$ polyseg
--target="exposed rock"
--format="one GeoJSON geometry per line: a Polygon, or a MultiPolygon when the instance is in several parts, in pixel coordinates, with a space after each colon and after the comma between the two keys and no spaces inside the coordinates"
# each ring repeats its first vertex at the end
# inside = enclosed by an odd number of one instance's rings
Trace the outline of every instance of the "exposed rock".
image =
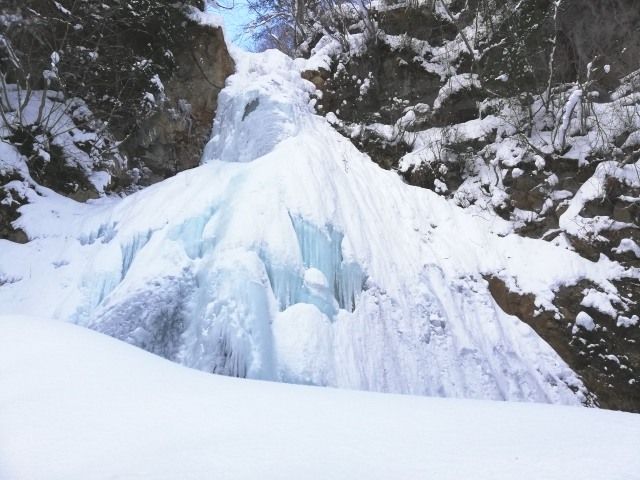
{"type": "Polygon", "coordinates": [[[319,68],[316,70],[309,70],[302,72],[301,76],[305,79],[312,82],[317,89],[321,89],[324,85],[327,80],[330,76],[330,72],[323,68],[319,68]]]}
{"type": "Polygon", "coordinates": [[[397,165],[398,159],[408,152],[406,145],[401,142],[390,143],[371,132],[364,132],[358,137],[353,139],[354,144],[362,151],[366,153],[380,166],[385,169],[394,169],[397,165]]]}
{"type": "Polygon", "coordinates": [[[322,86],[323,97],[320,103],[322,112],[333,112],[346,122],[370,122],[393,123],[401,116],[404,109],[409,105],[433,103],[441,86],[440,76],[425,71],[413,50],[406,46],[393,49],[383,41],[369,43],[364,54],[357,56],[344,56],[333,65],[331,75],[322,86]]]}
{"type": "Polygon", "coordinates": [[[184,170],[198,165],[203,148],[209,137],[217,105],[217,97],[226,79],[234,71],[234,64],[228,52],[221,29],[200,25],[194,22],[187,22],[185,34],[179,45],[179,50],[175,52],[177,66],[171,78],[163,81],[167,98],[161,110],[142,123],[138,129],[122,146],[123,151],[134,165],[148,168],[152,174],[142,180],[142,184],[150,184],[184,170]]]}
{"type": "MultiPolygon", "coordinates": [[[[589,391],[595,395],[595,403],[604,408],[640,412],[640,350],[638,346],[640,339],[640,328],[619,326],[617,320],[591,307],[585,307],[580,304],[585,297],[584,291],[593,287],[587,282],[581,282],[573,286],[559,288],[554,303],[559,312],[542,311],[535,305],[535,296],[515,293],[509,290],[504,281],[496,277],[487,277],[489,289],[497,303],[506,313],[514,315],[532,327],[582,378],[589,391]],[[595,320],[596,328],[589,330],[574,326],[579,312],[585,312],[595,320]]],[[[622,280],[618,286],[629,297],[636,298],[627,315],[640,314],[640,309],[637,300],[640,296],[640,286],[635,279],[622,280]]]]}
{"type": "Polygon", "coordinates": [[[432,120],[431,124],[434,126],[443,126],[456,124],[465,122],[479,117],[478,105],[486,98],[486,93],[479,88],[469,88],[456,93],[447,98],[443,104],[432,116],[432,120]]]}
{"type": "Polygon", "coordinates": [[[18,243],[25,243],[29,240],[26,235],[21,229],[15,228],[12,224],[19,216],[18,209],[26,203],[26,199],[10,189],[3,186],[10,182],[17,180],[21,180],[21,177],[12,172],[7,175],[0,174],[0,239],[4,239],[18,243]]]}
{"type": "Polygon", "coordinates": [[[457,30],[455,25],[441,17],[436,15],[433,9],[401,5],[395,8],[387,10],[383,14],[378,13],[374,14],[374,18],[378,20],[380,28],[387,33],[393,35],[401,35],[406,34],[414,38],[426,41],[435,46],[439,46],[443,44],[445,40],[453,40],[457,34],[457,30]]]}

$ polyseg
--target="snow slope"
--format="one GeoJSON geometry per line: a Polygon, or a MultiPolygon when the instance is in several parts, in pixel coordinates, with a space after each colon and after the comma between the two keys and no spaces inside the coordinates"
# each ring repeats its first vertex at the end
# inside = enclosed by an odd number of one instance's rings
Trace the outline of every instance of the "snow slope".
{"type": "Polygon", "coordinates": [[[640,415],[560,406],[472,401],[377,394],[268,383],[210,375],[185,368],[95,332],[66,323],[0,316],[0,477],[4,480],[40,479],[55,480],[144,479],[348,479],[537,479],[640,479],[640,466],[636,440],[640,437],[640,415]]]}
{"type": "Polygon", "coordinates": [[[3,312],[51,317],[90,327],[190,367],[237,376],[389,392],[489,399],[521,400],[573,404],[584,402],[587,394],[580,380],[547,344],[526,325],[501,311],[491,296],[482,274],[498,275],[515,291],[535,294],[539,305],[552,308],[553,289],[586,277],[606,291],[616,290],[609,280],[623,275],[622,268],[604,258],[595,263],[544,242],[494,234],[494,222],[474,217],[431,192],[405,185],[395,173],[381,170],[314,112],[309,94],[314,86],[300,77],[305,61],[294,61],[275,51],[258,54],[235,52],[238,73],[231,77],[220,95],[213,136],[206,149],[203,165],[121,200],[106,199],[82,205],[41,188],[20,211],[23,216],[16,222],[33,240],[24,246],[0,240],[0,302],[3,312]]]}

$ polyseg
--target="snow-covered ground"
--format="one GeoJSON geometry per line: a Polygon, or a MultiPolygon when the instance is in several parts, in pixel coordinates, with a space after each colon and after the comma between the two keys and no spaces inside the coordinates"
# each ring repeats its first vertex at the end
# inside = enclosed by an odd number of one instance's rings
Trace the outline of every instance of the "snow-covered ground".
{"type": "Polygon", "coordinates": [[[577,404],[586,400],[586,388],[559,356],[525,324],[497,307],[482,276],[488,273],[502,278],[513,291],[535,294],[538,304],[552,309],[553,288],[587,278],[605,291],[616,291],[610,280],[623,274],[621,266],[604,258],[595,263],[545,242],[498,234],[501,220],[478,219],[432,192],[405,185],[395,173],[382,170],[312,111],[312,84],[299,77],[306,61],[293,61],[277,51],[253,54],[235,52],[238,73],[229,79],[219,98],[219,108],[203,165],[122,199],[104,199],[83,205],[41,188],[27,192],[31,203],[22,207],[16,225],[24,229],[33,241],[23,245],[0,240],[0,304],[4,313],[51,317],[88,326],[188,366],[210,372],[297,383],[425,395],[577,404]]]}
{"type": "Polygon", "coordinates": [[[583,408],[401,396],[279,384],[212,375],[190,370],[98,333],[64,322],[0,316],[0,476],[1,480],[196,479],[420,479],[563,480],[567,478],[636,480],[640,478],[640,458],[637,451],[640,428],[640,415],[583,408]]]}

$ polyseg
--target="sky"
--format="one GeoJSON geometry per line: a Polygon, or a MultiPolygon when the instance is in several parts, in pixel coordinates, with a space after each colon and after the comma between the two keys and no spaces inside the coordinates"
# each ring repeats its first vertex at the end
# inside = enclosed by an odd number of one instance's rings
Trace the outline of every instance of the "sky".
{"type": "Polygon", "coordinates": [[[244,26],[250,21],[251,17],[246,4],[246,0],[210,0],[208,7],[210,10],[224,18],[224,29],[228,40],[236,44],[249,49],[253,48],[253,43],[249,37],[244,31],[244,26]]]}

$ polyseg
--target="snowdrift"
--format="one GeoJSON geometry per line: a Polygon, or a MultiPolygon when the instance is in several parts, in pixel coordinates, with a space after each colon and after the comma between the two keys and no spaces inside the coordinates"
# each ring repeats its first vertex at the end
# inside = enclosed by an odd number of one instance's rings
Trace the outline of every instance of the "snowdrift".
{"type": "Polygon", "coordinates": [[[573,407],[399,396],[252,381],[205,374],[175,364],[95,332],[63,322],[0,316],[0,477],[4,480],[39,479],[55,480],[144,479],[332,479],[507,479],[609,479],[640,479],[640,459],[636,453],[640,427],[639,415],[573,407]]]}

